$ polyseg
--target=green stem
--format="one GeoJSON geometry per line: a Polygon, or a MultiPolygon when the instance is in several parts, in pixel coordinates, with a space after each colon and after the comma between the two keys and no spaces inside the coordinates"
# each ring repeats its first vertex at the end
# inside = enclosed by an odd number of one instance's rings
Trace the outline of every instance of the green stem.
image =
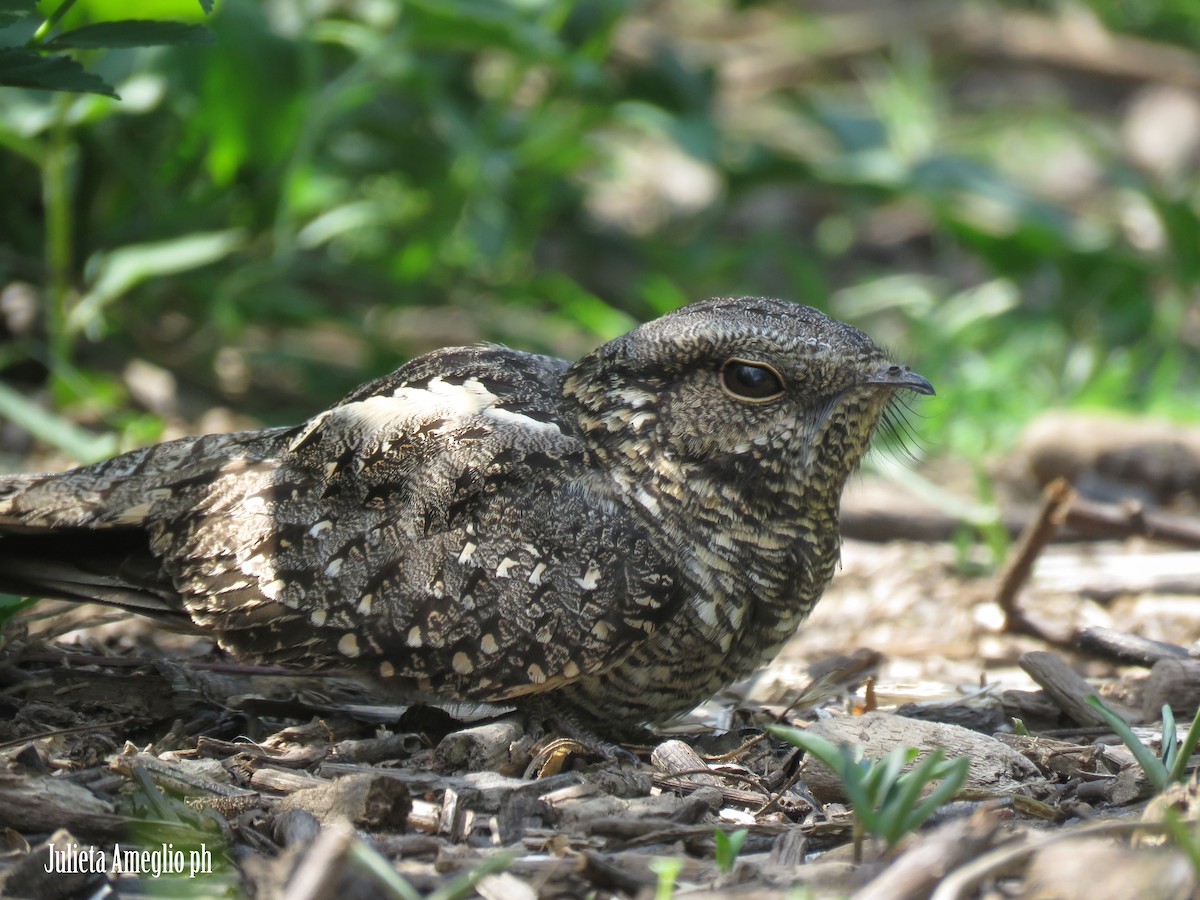
{"type": "Polygon", "coordinates": [[[38,28],[27,42],[26,47],[34,49],[41,45],[49,32],[66,14],[74,5],[77,0],[65,0],[62,4],[54,10],[38,28]]]}
{"type": "Polygon", "coordinates": [[[51,367],[65,362],[69,356],[70,342],[66,326],[71,285],[72,253],[71,226],[73,184],[72,171],[76,148],[70,137],[67,116],[73,98],[64,95],[56,99],[55,121],[51,128],[42,167],[43,199],[46,219],[44,248],[47,274],[47,325],[51,367]]]}

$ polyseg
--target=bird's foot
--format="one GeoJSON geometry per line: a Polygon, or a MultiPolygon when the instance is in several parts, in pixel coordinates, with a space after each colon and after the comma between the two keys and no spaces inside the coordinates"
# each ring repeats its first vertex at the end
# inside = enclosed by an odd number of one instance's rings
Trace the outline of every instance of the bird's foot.
{"type": "Polygon", "coordinates": [[[599,737],[570,710],[546,704],[540,704],[530,711],[530,734],[557,735],[540,748],[526,770],[527,777],[535,776],[542,777],[560,771],[570,753],[590,755],[608,762],[637,766],[640,761],[636,754],[625,747],[599,737]]]}

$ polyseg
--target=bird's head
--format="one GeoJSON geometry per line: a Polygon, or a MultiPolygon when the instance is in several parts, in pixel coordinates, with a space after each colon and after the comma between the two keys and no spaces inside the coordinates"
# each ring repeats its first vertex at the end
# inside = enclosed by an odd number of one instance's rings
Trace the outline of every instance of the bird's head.
{"type": "Polygon", "coordinates": [[[835,502],[848,475],[856,468],[899,390],[934,394],[929,381],[892,360],[863,332],[811,308],[780,300],[753,298],[717,298],[691,304],[641,326],[593,351],[567,370],[562,391],[594,453],[611,468],[656,475],[656,480],[703,479],[744,497],[810,493],[814,489],[832,491],[835,502]]]}

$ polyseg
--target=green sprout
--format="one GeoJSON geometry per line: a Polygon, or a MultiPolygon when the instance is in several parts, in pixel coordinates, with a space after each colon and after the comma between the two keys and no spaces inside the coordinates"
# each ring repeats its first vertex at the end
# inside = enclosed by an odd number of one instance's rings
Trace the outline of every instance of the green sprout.
{"type": "Polygon", "coordinates": [[[1085,700],[1102,715],[1108,725],[1127,746],[1156,790],[1160,792],[1168,785],[1185,781],[1189,761],[1200,739],[1200,710],[1198,710],[1183,741],[1178,740],[1174,715],[1168,703],[1162,707],[1162,739],[1158,756],[1138,738],[1129,725],[1095,695],[1091,695],[1085,700]]]}
{"type": "Polygon", "coordinates": [[[918,748],[897,747],[877,761],[863,759],[863,747],[840,745],[799,728],[768,725],[768,731],[811,754],[835,772],[840,780],[854,815],[854,836],[855,860],[860,862],[863,836],[868,833],[884,839],[890,849],[904,836],[915,829],[958,792],[965,781],[970,761],[965,755],[947,761],[941,749],[931,751],[909,771],[903,770],[922,753],[918,748]],[[940,782],[922,799],[922,791],[935,780],[940,782]]]}
{"type": "Polygon", "coordinates": [[[715,850],[715,857],[718,868],[721,873],[728,873],[732,871],[738,855],[745,840],[749,834],[749,830],[744,828],[728,832],[723,831],[718,828],[714,830],[715,850]]]}
{"type": "Polygon", "coordinates": [[[650,869],[657,875],[657,881],[654,900],[673,900],[677,879],[683,868],[683,860],[675,857],[659,857],[652,860],[649,865],[650,869]]]}

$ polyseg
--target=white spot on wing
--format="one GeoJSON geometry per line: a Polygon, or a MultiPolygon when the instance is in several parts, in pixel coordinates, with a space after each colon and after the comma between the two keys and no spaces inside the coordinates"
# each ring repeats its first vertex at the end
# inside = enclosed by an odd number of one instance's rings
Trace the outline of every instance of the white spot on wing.
{"type": "Polygon", "coordinates": [[[474,553],[477,548],[477,545],[468,541],[465,544],[458,558],[457,562],[460,564],[466,564],[472,560],[474,553]]]}
{"type": "MultiPolygon", "coordinates": [[[[556,435],[562,432],[554,422],[544,422],[498,405],[502,401],[475,378],[468,379],[461,384],[448,383],[439,377],[431,379],[424,388],[399,387],[390,395],[368,397],[336,408],[332,412],[349,427],[372,431],[389,431],[419,422],[427,422],[440,418],[449,420],[436,431],[442,433],[454,429],[466,419],[481,417],[501,426],[513,426],[532,432],[556,435]]],[[[319,423],[320,416],[293,442],[293,447],[304,439],[319,423]]]]}
{"type": "Polygon", "coordinates": [[[505,557],[498,566],[495,572],[496,577],[505,578],[509,577],[509,570],[517,565],[517,562],[511,558],[505,557]]]}
{"type": "Polygon", "coordinates": [[[635,430],[640,430],[646,425],[657,420],[657,415],[649,411],[642,411],[634,414],[630,419],[630,427],[635,430]]]}
{"type": "Polygon", "coordinates": [[[288,448],[289,452],[293,452],[316,430],[320,427],[329,416],[333,414],[333,410],[327,410],[310,420],[297,437],[293,439],[288,448]]]}
{"type": "Polygon", "coordinates": [[[151,507],[151,501],[144,501],[123,511],[116,519],[117,524],[136,524],[141,522],[149,514],[151,507]]]}
{"type": "Polygon", "coordinates": [[[596,566],[592,565],[588,569],[582,578],[575,578],[574,581],[584,590],[590,591],[595,589],[598,585],[601,572],[596,566]]]}
{"type": "Polygon", "coordinates": [[[626,387],[619,390],[618,395],[621,400],[623,405],[636,409],[656,402],[658,398],[656,394],[647,392],[638,388],[630,387],[626,387]]]}
{"type": "Polygon", "coordinates": [[[348,657],[353,658],[359,656],[359,649],[356,636],[352,633],[347,633],[338,641],[337,648],[339,652],[348,657]]]}
{"type": "Polygon", "coordinates": [[[543,422],[520,413],[516,413],[500,407],[496,407],[488,410],[485,414],[487,418],[500,424],[511,424],[530,431],[560,434],[561,430],[558,425],[552,422],[543,422]]]}
{"type": "Polygon", "coordinates": [[[711,628],[715,628],[717,624],[716,607],[714,602],[707,600],[697,600],[695,603],[695,609],[700,619],[711,628]]]}
{"type": "Polygon", "coordinates": [[[404,422],[453,417],[467,418],[478,414],[492,405],[498,399],[476,379],[469,379],[460,385],[450,384],[439,377],[430,380],[425,388],[399,387],[389,396],[373,396],[335,409],[334,413],[341,417],[348,417],[352,424],[371,430],[383,430],[404,422]]]}

